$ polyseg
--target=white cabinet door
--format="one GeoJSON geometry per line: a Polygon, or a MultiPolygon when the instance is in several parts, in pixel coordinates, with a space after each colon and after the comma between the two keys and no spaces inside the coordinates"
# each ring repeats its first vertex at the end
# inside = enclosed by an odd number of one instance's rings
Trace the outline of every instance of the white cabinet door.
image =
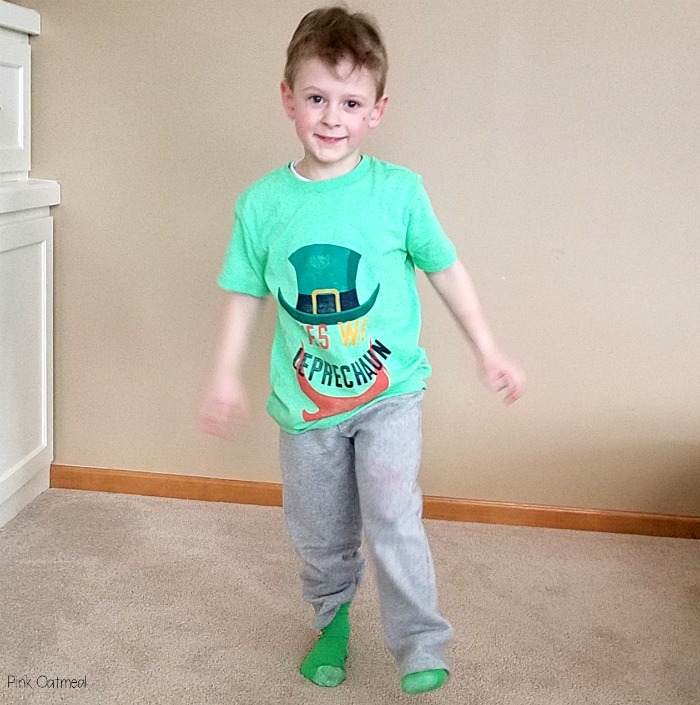
{"type": "Polygon", "coordinates": [[[41,217],[0,226],[0,506],[42,472],[46,478],[53,457],[52,348],[52,240],[53,218],[41,217]]]}
{"type": "Polygon", "coordinates": [[[28,172],[30,168],[30,48],[27,35],[0,28],[0,181],[4,172],[28,172]]]}

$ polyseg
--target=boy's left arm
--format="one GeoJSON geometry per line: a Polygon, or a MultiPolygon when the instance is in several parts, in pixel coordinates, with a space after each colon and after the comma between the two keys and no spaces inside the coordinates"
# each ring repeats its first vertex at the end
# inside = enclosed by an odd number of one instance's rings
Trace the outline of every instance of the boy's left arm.
{"type": "Polygon", "coordinates": [[[480,369],[480,375],[485,385],[494,392],[507,392],[504,401],[509,404],[514,402],[522,395],[526,379],[523,370],[499,351],[487,323],[472,280],[463,264],[458,259],[452,266],[440,271],[426,273],[431,283],[437,291],[468,338],[476,354],[480,369]]]}

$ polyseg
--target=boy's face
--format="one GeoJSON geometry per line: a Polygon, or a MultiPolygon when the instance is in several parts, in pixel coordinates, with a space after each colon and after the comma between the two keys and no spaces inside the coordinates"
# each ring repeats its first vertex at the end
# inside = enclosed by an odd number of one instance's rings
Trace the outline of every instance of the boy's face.
{"type": "Polygon", "coordinates": [[[332,178],[346,174],[359,163],[361,145],[368,132],[379,124],[382,118],[387,100],[386,96],[376,101],[376,82],[371,72],[364,68],[352,69],[352,63],[347,59],[342,60],[336,68],[335,75],[320,59],[313,57],[302,62],[294,78],[294,89],[290,88],[284,81],[281,85],[282,99],[287,116],[294,121],[297,133],[304,147],[305,157],[296,168],[303,176],[317,180],[332,178]]]}

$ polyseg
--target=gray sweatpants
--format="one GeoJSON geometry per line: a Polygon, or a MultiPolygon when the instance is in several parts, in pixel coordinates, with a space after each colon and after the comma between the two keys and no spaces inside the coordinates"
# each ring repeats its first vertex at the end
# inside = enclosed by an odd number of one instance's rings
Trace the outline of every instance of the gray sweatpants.
{"type": "Polygon", "coordinates": [[[303,561],[302,578],[304,599],[313,605],[315,611],[314,628],[321,629],[331,621],[340,605],[352,599],[363,577],[365,561],[360,550],[362,528],[376,567],[377,583],[386,645],[396,660],[402,675],[422,670],[445,668],[444,649],[452,637],[452,629],[438,611],[435,577],[430,550],[421,517],[422,497],[417,481],[421,447],[421,408],[423,392],[392,397],[376,402],[344,422],[331,428],[294,434],[281,431],[280,449],[286,522],[294,548],[303,561]]]}

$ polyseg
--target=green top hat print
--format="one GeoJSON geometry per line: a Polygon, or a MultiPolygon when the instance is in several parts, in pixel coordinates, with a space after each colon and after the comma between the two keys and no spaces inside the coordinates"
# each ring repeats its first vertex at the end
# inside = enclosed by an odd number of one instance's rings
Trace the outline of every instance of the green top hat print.
{"type": "Polygon", "coordinates": [[[297,308],[292,307],[284,298],[281,289],[278,290],[278,299],[280,303],[291,316],[300,322],[314,325],[325,324],[333,324],[354,320],[366,314],[374,306],[380,287],[379,283],[366,302],[360,305],[356,289],[356,277],[361,254],[347,248],[330,244],[315,244],[302,247],[294,252],[289,259],[295,270],[298,288],[297,308]]]}

